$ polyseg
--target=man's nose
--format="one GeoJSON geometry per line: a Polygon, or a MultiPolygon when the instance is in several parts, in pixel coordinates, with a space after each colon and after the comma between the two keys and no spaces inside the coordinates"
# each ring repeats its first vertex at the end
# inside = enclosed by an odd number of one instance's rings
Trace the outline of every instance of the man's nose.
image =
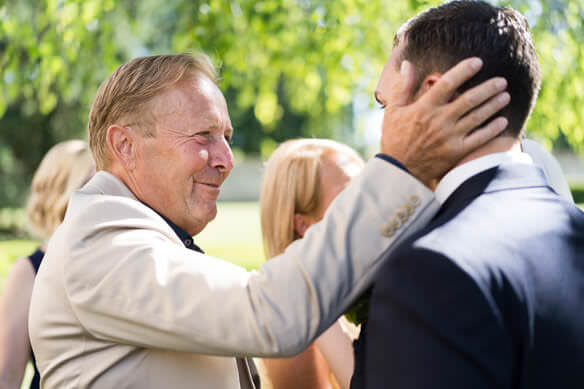
{"type": "Polygon", "coordinates": [[[210,152],[209,159],[211,167],[216,168],[222,172],[229,173],[233,166],[234,165],[233,154],[228,142],[223,136],[221,139],[213,143],[213,147],[209,150],[210,152]]]}

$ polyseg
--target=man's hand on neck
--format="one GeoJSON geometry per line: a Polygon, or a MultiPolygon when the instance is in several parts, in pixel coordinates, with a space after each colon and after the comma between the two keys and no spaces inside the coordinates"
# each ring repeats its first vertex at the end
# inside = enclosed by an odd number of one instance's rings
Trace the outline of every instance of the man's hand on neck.
{"type": "Polygon", "coordinates": [[[386,104],[382,130],[381,147],[382,152],[393,157],[405,165],[411,173],[431,189],[437,180],[464,158],[490,141],[507,127],[507,119],[499,117],[482,124],[509,103],[509,94],[505,92],[506,80],[499,78],[493,78],[465,92],[454,100],[450,101],[460,86],[480,70],[482,63],[478,58],[471,58],[463,61],[442,76],[435,85],[414,102],[410,104],[410,97],[413,84],[413,66],[407,63],[401,67],[401,85],[386,104]]]}

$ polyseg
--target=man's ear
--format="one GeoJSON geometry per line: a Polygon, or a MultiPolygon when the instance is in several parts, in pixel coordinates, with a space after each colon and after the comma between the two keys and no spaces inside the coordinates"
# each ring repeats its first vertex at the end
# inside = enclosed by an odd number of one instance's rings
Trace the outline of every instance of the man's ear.
{"type": "Polygon", "coordinates": [[[436,84],[442,75],[443,74],[437,73],[431,73],[431,74],[425,77],[415,97],[415,99],[419,98],[419,97],[427,92],[431,88],[436,84]]]}
{"type": "Polygon", "coordinates": [[[294,230],[297,235],[301,238],[303,238],[307,230],[314,222],[309,216],[303,214],[295,213],[294,216],[294,230]]]}
{"type": "Polygon", "coordinates": [[[120,163],[126,170],[133,170],[136,165],[136,143],[138,134],[137,134],[129,128],[115,124],[107,128],[106,141],[112,158],[120,163]]]}

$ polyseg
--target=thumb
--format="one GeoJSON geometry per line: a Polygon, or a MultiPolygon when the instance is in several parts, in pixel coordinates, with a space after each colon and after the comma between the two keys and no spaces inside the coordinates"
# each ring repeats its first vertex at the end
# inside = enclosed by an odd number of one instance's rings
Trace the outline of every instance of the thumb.
{"type": "Polygon", "coordinates": [[[396,94],[394,96],[393,106],[403,106],[407,105],[410,100],[410,98],[414,84],[415,78],[415,73],[414,68],[410,62],[404,59],[401,64],[400,71],[400,77],[399,86],[396,90],[396,94]]]}

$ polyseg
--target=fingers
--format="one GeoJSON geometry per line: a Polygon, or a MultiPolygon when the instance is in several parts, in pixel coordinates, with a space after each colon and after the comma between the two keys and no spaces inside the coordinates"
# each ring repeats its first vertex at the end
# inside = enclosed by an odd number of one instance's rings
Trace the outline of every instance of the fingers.
{"type": "Polygon", "coordinates": [[[434,87],[429,90],[424,97],[432,105],[438,105],[447,103],[462,85],[479,71],[483,63],[481,59],[477,57],[474,57],[463,60],[443,75],[439,80],[434,87]]]}
{"type": "MultiPolygon", "coordinates": [[[[451,105],[452,114],[457,118],[459,118],[466,114],[480,105],[484,102],[499,94],[507,88],[507,81],[501,77],[496,77],[490,79],[471,89],[470,89],[456,99],[451,105]]],[[[476,126],[480,125],[482,123],[476,123],[476,126]]],[[[491,113],[494,114],[497,110],[491,113]]],[[[506,102],[503,106],[507,104],[506,102]]]]}
{"type": "Polygon", "coordinates": [[[488,119],[494,115],[503,108],[510,102],[510,95],[506,91],[497,95],[479,107],[475,109],[463,117],[458,121],[457,126],[461,133],[465,134],[480,126],[488,119]]]}
{"type": "Polygon", "coordinates": [[[508,121],[505,117],[499,117],[489,122],[486,126],[485,126],[474,131],[470,134],[465,137],[463,141],[463,146],[462,155],[467,154],[482,146],[493,138],[500,134],[507,126],[508,121]]]}
{"type": "Polygon", "coordinates": [[[415,73],[414,68],[410,62],[406,60],[401,62],[400,73],[400,88],[395,88],[398,89],[398,94],[392,97],[393,102],[392,105],[395,106],[405,106],[410,100],[411,93],[414,85],[415,77],[415,73]]]}

